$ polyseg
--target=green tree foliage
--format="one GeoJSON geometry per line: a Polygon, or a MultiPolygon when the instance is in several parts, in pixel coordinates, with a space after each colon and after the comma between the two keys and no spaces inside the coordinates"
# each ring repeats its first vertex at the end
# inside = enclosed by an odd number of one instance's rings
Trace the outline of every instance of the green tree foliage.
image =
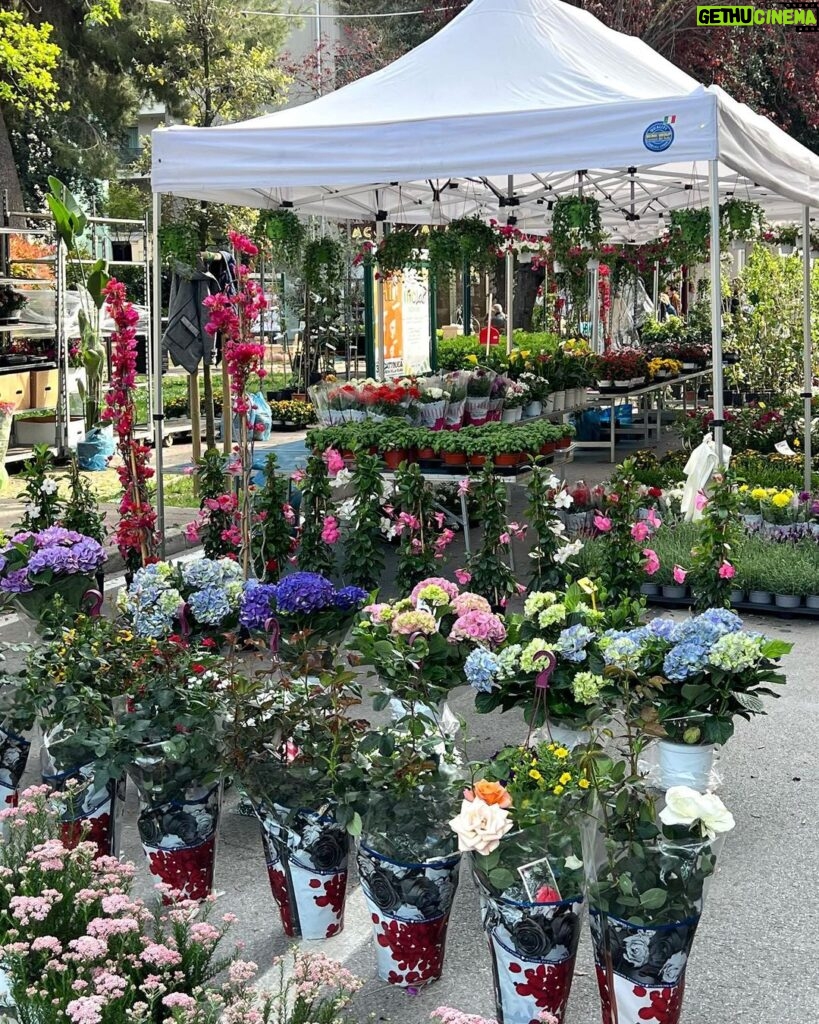
{"type": "Polygon", "coordinates": [[[47,24],[37,26],[27,23],[18,11],[0,11],[0,105],[22,111],[28,108],[35,116],[42,116],[45,111],[53,109],[58,105],[57,96],[60,87],[53,74],[60,58],[60,47],[50,40],[53,28],[47,24]]]}

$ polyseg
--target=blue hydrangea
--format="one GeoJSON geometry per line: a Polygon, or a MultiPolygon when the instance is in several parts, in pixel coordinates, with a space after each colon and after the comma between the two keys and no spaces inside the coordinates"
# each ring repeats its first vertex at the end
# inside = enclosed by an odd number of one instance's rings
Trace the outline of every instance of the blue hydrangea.
{"type": "Polygon", "coordinates": [[[467,680],[474,689],[480,692],[490,692],[496,679],[500,673],[501,665],[497,656],[493,653],[480,646],[471,651],[464,663],[464,672],[467,680]]]}
{"type": "Polygon", "coordinates": [[[287,614],[309,613],[326,609],[334,604],[336,592],[332,583],[320,574],[307,572],[298,572],[284,578],[276,586],[276,607],[279,612],[287,614]]]}
{"type": "Polygon", "coordinates": [[[645,628],[651,636],[663,640],[672,641],[677,625],[673,620],[666,618],[659,617],[650,621],[645,628]]]}
{"type": "Polygon", "coordinates": [[[605,663],[622,668],[636,668],[642,654],[642,645],[626,634],[611,638],[600,644],[605,663]]]}
{"type": "Polygon", "coordinates": [[[740,630],[742,626],[741,619],[734,613],[726,609],[711,609],[698,616],[689,619],[677,625],[672,635],[672,639],[677,643],[693,640],[708,647],[712,646],[721,636],[740,630]]]}
{"type": "Polygon", "coordinates": [[[217,626],[231,614],[231,606],[227,595],[223,588],[215,586],[207,586],[202,589],[194,592],[188,597],[187,604],[198,623],[204,625],[217,626]]]}
{"type": "Polygon", "coordinates": [[[698,620],[720,630],[721,635],[742,631],[743,624],[741,618],[734,612],[728,609],[722,608],[713,608],[704,612],[697,617],[698,620]]]}
{"type": "Polygon", "coordinates": [[[199,591],[209,587],[220,586],[223,581],[223,571],[219,562],[206,558],[201,558],[182,564],[182,574],[185,585],[193,590],[199,591]]]}
{"type": "Polygon", "coordinates": [[[353,586],[341,587],[336,593],[335,598],[335,605],[339,610],[348,611],[361,606],[368,597],[368,592],[359,587],[353,586]]]}
{"type": "Polygon", "coordinates": [[[255,580],[249,580],[246,584],[240,601],[240,624],[250,630],[263,630],[267,621],[271,618],[275,598],[276,588],[275,584],[265,584],[255,580]]]}
{"type": "Polygon", "coordinates": [[[708,662],[708,647],[695,639],[690,639],[678,644],[666,654],[663,664],[663,674],[670,680],[676,682],[683,682],[704,669],[708,662]]]}
{"type": "Polygon", "coordinates": [[[558,638],[556,648],[566,660],[577,663],[583,662],[586,658],[586,647],[594,637],[594,631],[581,624],[577,624],[562,631],[558,638]]]}

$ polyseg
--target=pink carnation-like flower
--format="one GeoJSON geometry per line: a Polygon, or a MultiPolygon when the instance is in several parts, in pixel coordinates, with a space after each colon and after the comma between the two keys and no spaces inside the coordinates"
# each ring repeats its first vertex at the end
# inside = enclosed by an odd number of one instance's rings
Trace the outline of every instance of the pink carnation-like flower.
{"type": "Polygon", "coordinates": [[[465,569],[455,569],[454,574],[459,584],[464,586],[469,584],[472,579],[471,573],[465,569]]]}
{"type": "Polygon", "coordinates": [[[610,531],[612,527],[612,519],[600,513],[594,515],[594,525],[597,530],[602,533],[606,533],[610,531]]]}
{"type": "Polygon", "coordinates": [[[479,595],[468,591],[458,595],[453,602],[453,606],[456,616],[460,617],[471,611],[479,611],[491,613],[491,606],[487,599],[479,595]]]}
{"type": "Polygon", "coordinates": [[[736,569],[728,560],[722,562],[719,568],[718,572],[720,579],[732,579],[736,574],[736,569]]]}
{"type": "Polygon", "coordinates": [[[322,542],[332,545],[338,542],[341,537],[338,520],[335,516],[329,515],[324,517],[321,536],[322,542]]]}
{"type": "Polygon", "coordinates": [[[336,449],[328,447],[322,455],[327,466],[328,472],[333,478],[342,470],[346,468],[344,460],[336,449]]]}
{"type": "Polygon", "coordinates": [[[673,571],[673,577],[676,584],[680,585],[684,584],[687,576],[687,570],[678,565],[675,565],[673,571]]]}
{"type": "Polygon", "coordinates": [[[410,599],[414,606],[418,601],[420,592],[427,587],[432,585],[440,587],[447,595],[451,603],[459,594],[459,588],[450,581],[440,577],[430,577],[419,582],[411,592],[410,599]]]}
{"type": "Polygon", "coordinates": [[[486,643],[492,645],[500,643],[506,638],[506,629],[499,617],[490,612],[476,610],[465,613],[457,619],[450,632],[450,642],[467,642],[486,643]]]}

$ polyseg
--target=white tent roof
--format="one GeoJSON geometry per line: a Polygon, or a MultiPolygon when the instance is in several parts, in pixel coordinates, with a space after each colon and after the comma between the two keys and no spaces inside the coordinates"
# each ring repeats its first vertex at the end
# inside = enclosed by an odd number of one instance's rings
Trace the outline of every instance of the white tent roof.
{"type": "Polygon", "coordinates": [[[544,227],[548,200],[577,189],[577,171],[584,170],[585,190],[599,196],[608,228],[622,237],[656,236],[662,214],[671,208],[705,204],[708,160],[720,155],[720,192],[761,202],[773,220],[796,219],[801,205],[819,205],[819,158],[717,88],[706,89],[639,40],[610,30],[586,12],[556,0],[475,0],[433,38],[382,70],[312,102],[244,122],[205,129],[177,126],[153,131],[153,191],[254,207],[275,207],[286,201],[298,210],[334,218],[372,220],[380,209],[396,222],[421,223],[476,213],[489,217],[515,213],[522,228],[544,227]],[[671,126],[660,131],[661,152],[646,147],[646,130],[658,122],[671,126]],[[513,175],[517,210],[499,210],[508,192],[508,175],[513,175]],[[640,221],[627,219],[633,204],[640,221]]]}

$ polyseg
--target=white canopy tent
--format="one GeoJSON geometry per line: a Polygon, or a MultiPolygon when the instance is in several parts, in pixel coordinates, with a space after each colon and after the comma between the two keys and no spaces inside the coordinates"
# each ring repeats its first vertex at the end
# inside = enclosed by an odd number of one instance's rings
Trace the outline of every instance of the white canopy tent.
{"type": "MultiPolygon", "coordinates": [[[[760,202],[772,221],[800,220],[809,232],[809,208],[819,200],[819,159],[772,124],[715,87],[706,89],[639,40],[610,30],[591,15],[557,0],[475,0],[433,38],[382,70],[304,105],[243,122],[204,129],[174,126],[152,132],[154,220],[158,221],[160,194],[263,208],[289,206],[301,213],[343,219],[445,224],[449,219],[473,214],[501,219],[512,213],[523,231],[547,230],[549,201],[579,188],[600,199],[604,225],[614,238],[636,241],[658,236],[669,209],[709,205],[711,212],[712,293],[719,294],[719,202],[729,196],[760,202]]],[[[715,425],[719,452],[722,411],[721,320],[719,302],[712,307],[715,425]]],[[[805,345],[810,345],[809,319],[805,322],[805,345]]]]}

